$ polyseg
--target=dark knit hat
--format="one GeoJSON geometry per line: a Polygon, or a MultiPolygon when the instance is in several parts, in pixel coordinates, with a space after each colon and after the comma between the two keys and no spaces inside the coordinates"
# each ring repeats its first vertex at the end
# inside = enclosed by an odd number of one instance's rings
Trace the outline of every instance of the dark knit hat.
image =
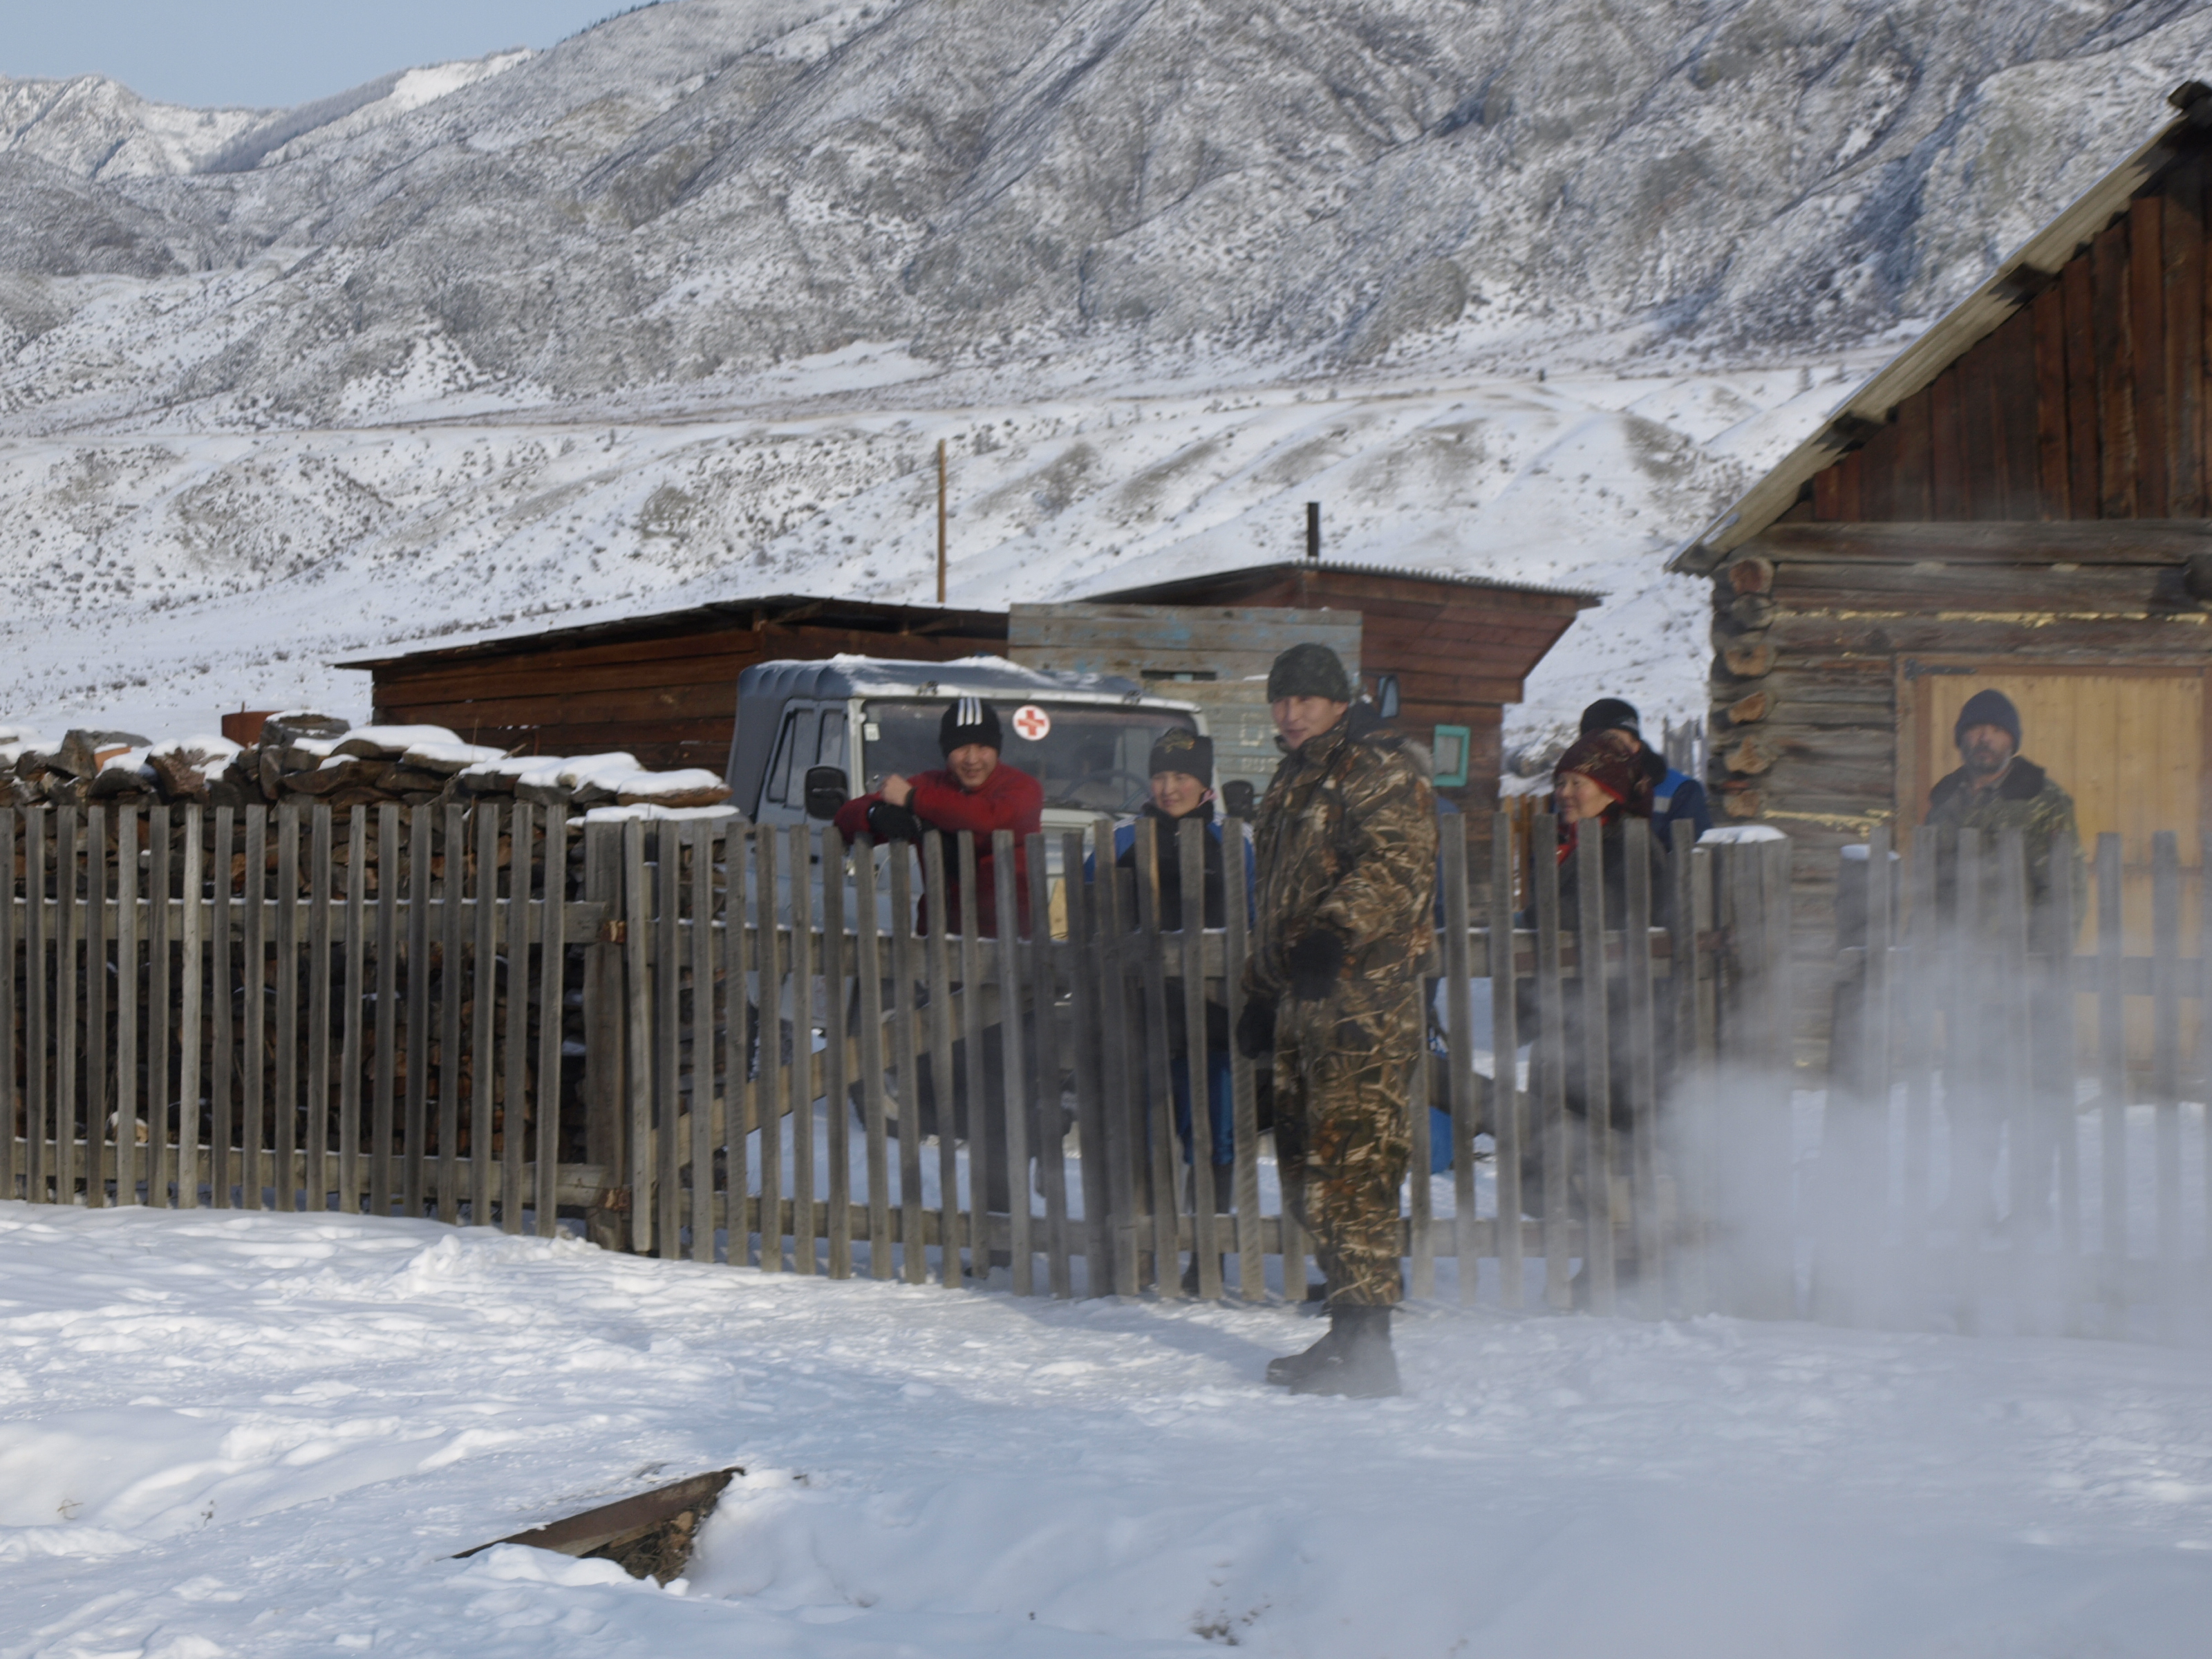
{"type": "Polygon", "coordinates": [[[1605,729],[1581,738],[1566,750],[1554,767],[1554,779],[1571,771],[1588,776],[1628,813],[1648,818],[1652,809],[1653,785],[1650,773],[1628,737],[1619,730],[1605,729]]]}
{"type": "Polygon", "coordinates": [[[995,750],[1003,749],[1002,730],[999,718],[992,706],[977,696],[963,696],[948,704],[941,720],[939,736],[940,751],[949,757],[957,749],[971,744],[981,744],[995,750]]]}
{"type": "Polygon", "coordinates": [[[1954,744],[1962,748],[1966,732],[1975,725],[1996,726],[2009,733],[2016,749],[2021,739],[2021,725],[2016,708],[2007,696],[1993,688],[1984,688],[1970,697],[1961,709],[1954,726],[1954,744]]]}
{"type": "Polygon", "coordinates": [[[1355,695],[1342,662],[1332,648],[1308,641],[1292,646],[1279,655],[1271,667],[1267,684],[1267,697],[1270,703],[1291,697],[1312,696],[1349,704],[1355,695]]]}
{"type": "Polygon", "coordinates": [[[1623,730],[1641,739],[1640,716],[1633,705],[1618,697],[1605,697],[1594,702],[1582,713],[1579,731],[1582,737],[1606,730],[1623,730]]]}
{"type": "Polygon", "coordinates": [[[1170,771],[1194,777],[1211,787],[1215,763],[1214,745],[1211,738],[1201,735],[1186,727],[1174,726],[1164,732],[1152,746],[1147,767],[1150,775],[1170,771]]]}

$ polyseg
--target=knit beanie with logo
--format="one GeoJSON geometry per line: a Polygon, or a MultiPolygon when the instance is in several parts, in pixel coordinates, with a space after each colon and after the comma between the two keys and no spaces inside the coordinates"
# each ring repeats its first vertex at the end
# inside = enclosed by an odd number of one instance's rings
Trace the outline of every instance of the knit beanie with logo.
{"type": "Polygon", "coordinates": [[[1148,763],[1149,775],[1165,772],[1181,773],[1212,785],[1215,760],[1213,740],[1184,726],[1170,727],[1152,745],[1148,763]]]}
{"type": "Polygon", "coordinates": [[[977,696],[960,696],[947,706],[940,721],[939,741],[941,752],[948,757],[957,749],[978,744],[997,751],[1003,749],[1002,729],[999,717],[992,706],[977,696]]]}

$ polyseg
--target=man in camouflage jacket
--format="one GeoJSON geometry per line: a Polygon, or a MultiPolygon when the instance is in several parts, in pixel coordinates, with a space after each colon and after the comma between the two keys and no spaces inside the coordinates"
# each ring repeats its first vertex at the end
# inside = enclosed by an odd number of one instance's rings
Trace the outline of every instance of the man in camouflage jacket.
{"type": "Polygon", "coordinates": [[[1256,918],[1238,1042],[1249,1056],[1273,1050],[1278,1162],[1287,1210],[1311,1236],[1326,1278],[1331,1332],[1307,1352],[1271,1363],[1268,1379],[1304,1392],[1375,1395],[1399,1391],[1389,1340],[1389,1310],[1400,1298],[1400,1195],[1411,1152],[1410,1088],[1425,1038],[1420,963],[1431,925],[1437,835],[1434,793],[1424,769],[1395,735],[1367,729],[1340,661],[1324,647],[1305,643],[1282,653],[1268,678],[1269,704],[1288,752],[1261,802],[1255,830],[1256,918]]]}
{"type": "MultiPolygon", "coordinates": [[[[2051,1166],[2073,1103],[2072,1057],[2066,1041],[2072,1016],[2070,987],[2041,974],[2030,981],[2025,1053],[2014,1009],[1999,999],[1966,1007],[1952,1036],[1955,1074],[1965,1079],[1950,1114],[1952,1182],[1942,1218],[1966,1229],[1993,1222],[1997,1213],[1991,1188],[2002,1134],[2008,1120],[2013,1138],[2011,1221],[2023,1231],[2047,1218],[2051,1166]]],[[[2004,919],[2000,840],[2008,830],[2021,830],[2029,903],[2028,943],[2037,962],[2069,958],[2087,906],[2087,878],[2071,798],[2042,769],[2018,754],[2022,728],[2016,707],[2001,691],[1987,687],[1968,698],[1954,727],[1963,764],[1934,787],[1925,823],[1936,830],[1978,831],[1981,878],[1976,885],[1976,936],[1985,946],[2000,947],[2004,919]]],[[[1945,835],[1937,865],[1938,909],[1948,922],[1960,914],[1955,841],[1945,835]]]]}
{"type": "MultiPolygon", "coordinates": [[[[1979,832],[1982,875],[1978,907],[1981,932],[1992,935],[2001,919],[1999,842],[2004,831],[2017,828],[2022,834],[2034,948],[2049,949],[2045,937],[2057,878],[2052,865],[2062,842],[2072,848],[2066,875],[2074,922],[2078,927],[2086,913],[2088,887],[2071,798],[2043,769],[2018,754],[2022,726],[2015,706],[2002,693],[1991,688],[1977,692],[1961,709],[1954,732],[1964,763],[1933,787],[1925,823],[1938,830],[1971,829],[1979,832]]],[[[1955,863],[1948,849],[1939,867],[1939,902],[1946,916],[1956,914],[1955,863]]]]}

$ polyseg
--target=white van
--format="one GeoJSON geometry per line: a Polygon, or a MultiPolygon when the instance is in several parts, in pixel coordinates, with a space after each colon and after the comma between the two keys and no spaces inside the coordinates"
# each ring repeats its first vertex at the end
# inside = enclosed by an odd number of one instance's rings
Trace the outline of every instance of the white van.
{"type": "Polygon", "coordinates": [[[736,727],[727,775],[732,799],[759,823],[775,825],[828,819],[847,799],[879,788],[885,775],[939,769],[939,727],[946,702],[964,695],[992,703],[1005,731],[1001,760],[1037,778],[1044,788],[1043,828],[1049,836],[1135,811],[1148,797],[1150,750],[1163,733],[1174,726],[1206,733],[1205,716],[1192,704],[1150,696],[1139,683],[1116,677],[1036,671],[989,655],[942,664],[840,655],[825,660],[775,660],[749,666],[740,675],[736,727]]]}

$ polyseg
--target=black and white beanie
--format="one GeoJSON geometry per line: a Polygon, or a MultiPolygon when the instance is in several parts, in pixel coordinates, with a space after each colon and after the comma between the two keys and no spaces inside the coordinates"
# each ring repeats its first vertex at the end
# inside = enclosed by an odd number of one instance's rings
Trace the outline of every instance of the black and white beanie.
{"type": "Polygon", "coordinates": [[[955,750],[971,744],[981,744],[996,750],[1003,749],[1001,724],[994,708],[978,696],[961,696],[948,705],[940,721],[939,742],[941,752],[949,757],[955,750]]]}

